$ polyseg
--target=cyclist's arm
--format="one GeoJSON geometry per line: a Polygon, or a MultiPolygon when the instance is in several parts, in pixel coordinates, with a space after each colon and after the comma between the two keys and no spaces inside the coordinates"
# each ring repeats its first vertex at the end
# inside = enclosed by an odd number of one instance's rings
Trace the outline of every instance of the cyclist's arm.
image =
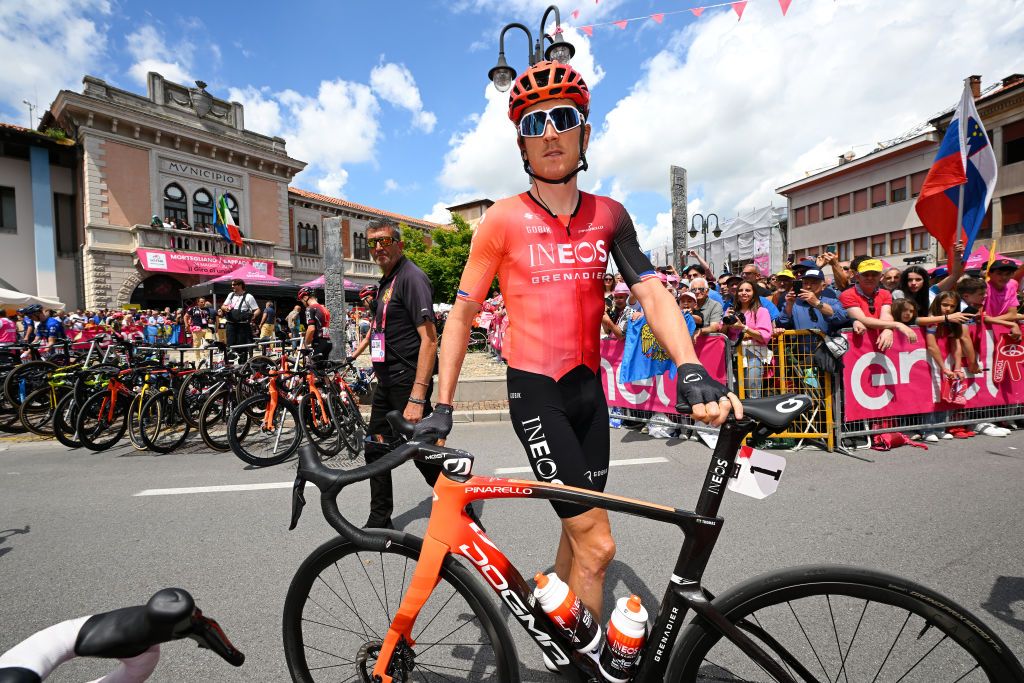
{"type": "Polygon", "coordinates": [[[438,371],[438,402],[451,405],[459,375],[467,352],[472,323],[481,308],[481,304],[466,299],[458,298],[448,316],[442,337],[438,371]]]}
{"type": "Polygon", "coordinates": [[[370,339],[370,335],[368,331],[359,342],[354,350],[351,355],[352,359],[358,358],[363,352],[369,343],[370,339]]]}
{"type": "Polygon", "coordinates": [[[429,321],[423,321],[417,327],[417,331],[420,337],[420,346],[417,361],[415,381],[411,394],[411,398],[422,399],[426,398],[426,389],[433,374],[438,345],[435,325],[429,321]]]}
{"type": "Polygon", "coordinates": [[[478,224],[471,243],[470,253],[460,281],[457,297],[445,323],[438,365],[438,402],[450,405],[466,354],[473,321],[483,306],[506,249],[503,226],[498,219],[487,220],[489,211],[478,224]]]}

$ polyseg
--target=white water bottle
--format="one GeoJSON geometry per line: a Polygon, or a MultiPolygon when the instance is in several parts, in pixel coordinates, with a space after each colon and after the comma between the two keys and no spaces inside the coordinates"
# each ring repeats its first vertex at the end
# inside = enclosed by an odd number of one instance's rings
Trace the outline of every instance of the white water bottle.
{"type": "Polygon", "coordinates": [[[625,683],[633,678],[637,670],[645,641],[648,615],[638,596],[632,595],[628,598],[623,597],[619,599],[608,623],[606,639],[601,652],[599,663],[602,674],[606,680],[616,683],[625,683]]]}
{"type": "Polygon", "coordinates": [[[538,587],[534,590],[534,595],[544,611],[567,636],[575,649],[597,661],[601,644],[601,628],[587,608],[565,582],[553,572],[547,575],[539,573],[534,577],[538,587]]]}

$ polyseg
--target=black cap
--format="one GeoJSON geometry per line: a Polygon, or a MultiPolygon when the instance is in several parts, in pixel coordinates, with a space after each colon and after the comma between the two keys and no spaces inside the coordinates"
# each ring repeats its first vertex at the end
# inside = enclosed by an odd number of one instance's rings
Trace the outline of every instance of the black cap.
{"type": "Polygon", "coordinates": [[[988,270],[990,272],[1002,270],[1009,270],[1016,271],[1019,267],[1017,263],[1007,258],[997,258],[989,265],[988,270]]]}

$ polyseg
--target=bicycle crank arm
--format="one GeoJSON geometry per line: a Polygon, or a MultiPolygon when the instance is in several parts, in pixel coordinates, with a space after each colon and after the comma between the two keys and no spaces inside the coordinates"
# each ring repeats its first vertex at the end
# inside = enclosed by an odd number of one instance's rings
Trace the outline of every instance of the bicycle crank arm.
{"type": "MultiPolygon", "coordinates": [[[[779,683],[797,683],[781,665],[769,655],[742,630],[730,622],[708,602],[703,593],[698,590],[687,590],[681,592],[682,596],[695,613],[704,619],[716,630],[751,658],[779,683]]],[[[816,680],[813,677],[805,680],[816,680]]]]}

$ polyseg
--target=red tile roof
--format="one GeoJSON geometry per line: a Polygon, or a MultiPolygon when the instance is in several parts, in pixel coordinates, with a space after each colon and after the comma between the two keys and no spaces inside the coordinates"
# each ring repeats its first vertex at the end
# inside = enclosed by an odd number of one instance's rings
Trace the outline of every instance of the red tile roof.
{"type": "Polygon", "coordinates": [[[372,207],[351,202],[338,198],[316,193],[290,186],[288,191],[300,197],[374,215],[391,218],[397,221],[419,225],[424,225],[433,228],[445,228],[444,224],[439,224],[372,207]]]}
{"type": "Polygon", "coordinates": [[[27,133],[31,133],[36,132],[31,129],[16,125],[4,122],[0,122],[0,128],[11,129],[20,132],[27,133]]]}

